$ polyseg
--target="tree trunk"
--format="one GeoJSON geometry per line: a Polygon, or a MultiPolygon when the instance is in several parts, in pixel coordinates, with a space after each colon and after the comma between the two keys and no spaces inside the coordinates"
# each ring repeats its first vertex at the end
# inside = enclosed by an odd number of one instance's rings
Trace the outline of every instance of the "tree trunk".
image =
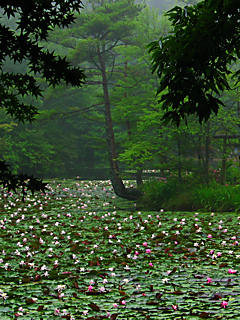
{"type": "Polygon", "coordinates": [[[210,123],[208,120],[207,125],[206,132],[205,149],[205,176],[206,182],[208,185],[209,181],[209,167],[210,151],[210,123]]]}
{"type": "Polygon", "coordinates": [[[137,168],[136,177],[136,182],[138,187],[142,186],[143,184],[142,174],[143,170],[142,168],[138,169],[137,168]]]}
{"type": "Polygon", "coordinates": [[[227,136],[225,136],[223,142],[223,150],[222,165],[221,180],[221,184],[226,184],[226,173],[227,159],[226,155],[227,147],[227,136]]]}
{"type": "Polygon", "coordinates": [[[118,196],[129,200],[137,200],[141,196],[141,192],[137,189],[131,188],[126,189],[122,180],[120,176],[119,168],[117,158],[115,139],[112,120],[111,111],[110,101],[108,89],[108,82],[106,72],[106,68],[104,58],[101,53],[99,48],[98,53],[98,57],[101,68],[102,82],[104,98],[105,110],[105,117],[106,139],[108,148],[108,152],[111,174],[111,180],[114,191],[118,196]]]}
{"type": "MultiPolygon", "coordinates": [[[[143,172],[142,165],[141,167],[137,169],[136,174],[136,179],[137,187],[139,187],[143,185],[142,174],[142,170],[143,172]]],[[[128,121],[127,119],[126,124],[129,140],[131,139],[132,132],[131,134],[131,127],[129,119],[128,121]]]]}

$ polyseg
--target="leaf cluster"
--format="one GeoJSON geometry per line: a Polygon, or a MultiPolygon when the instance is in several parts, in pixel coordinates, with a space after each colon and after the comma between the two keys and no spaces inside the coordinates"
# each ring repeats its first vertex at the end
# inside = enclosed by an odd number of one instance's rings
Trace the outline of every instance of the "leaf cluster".
{"type": "Polygon", "coordinates": [[[94,2],[90,8],[77,17],[76,25],[69,31],[76,37],[78,37],[79,53],[83,57],[80,62],[84,60],[90,60],[90,62],[98,55],[99,51],[103,54],[105,58],[109,55],[112,56],[114,48],[119,44],[127,43],[133,31],[135,24],[135,19],[137,15],[142,9],[142,5],[136,5],[133,0],[120,0],[116,1],[106,1],[102,4],[97,5],[98,1],[94,2]]]}
{"type": "Polygon", "coordinates": [[[173,121],[179,125],[181,119],[185,119],[187,115],[195,114],[198,118],[200,123],[207,120],[213,112],[217,114],[219,106],[224,104],[217,96],[226,89],[230,89],[230,85],[227,76],[229,74],[235,75],[239,81],[240,70],[232,71],[230,66],[240,58],[240,39],[239,35],[240,27],[240,3],[236,0],[204,0],[193,6],[186,6],[183,8],[177,6],[166,13],[172,24],[172,33],[165,37],[161,37],[159,41],[154,41],[148,45],[152,60],[152,71],[157,73],[160,79],[160,84],[157,92],[160,96],[160,102],[165,113],[163,118],[169,121],[173,121]],[[168,91],[163,94],[164,90],[168,91]]]}
{"type": "Polygon", "coordinates": [[[21,189],[22,198],[23,202],[26,195],[27,195],[27,191],[31,191],[33,193],[36,191],[42,191],[44,194],[47,189],[47,183],[43,183],[41,179],[38,179],[31,176],[21,174],[17,175],[13,174],[10,170],[8,165],[7,165],[5,161],[0,161],[0,183],[4,188],[6,187],[9,193],[11,191],[17,192],[18,189],[21,189]]]}
{"type": "Polygon", "coordinates": [[[82,7],[82,1],[76,0],[39,1],[2,1],[0,6],[3,18],[12,19],[16,19],[16,27],[10,27],[3,23],[0,24],[0,39],[1,43],[0,56],[0,85],[1,107],[5,109],[8,114],[23,122],[32,120],[37,112],[37,108],[32,105],[28,105],[22,101],[21,97],[28,95],[35,97],[41,96],[41,90],[34,77],[40,74],[46,80],[48,84],[54,86],[63,81],[67,84],[78,86],[83,84],[85,77],[81,69],[72,67],[65,57],[58,57],[55,53],[45,49],[39,44],[39,41],[47,40],[48,34],[54,27],[66,27],[75,20],[74,12],[78,12],[82,7]],[[3,64],[7,58],[14,63],[21,63],[26,62],[30,71],[26,74],[14,74],[4,71],[3,64]]]}

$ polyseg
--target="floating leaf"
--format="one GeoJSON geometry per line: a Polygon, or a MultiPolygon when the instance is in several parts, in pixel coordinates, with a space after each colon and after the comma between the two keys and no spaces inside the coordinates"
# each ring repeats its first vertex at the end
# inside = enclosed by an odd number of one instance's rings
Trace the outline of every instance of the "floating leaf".
{"type": "Polygon", "coordinates": [[[89,306],[92,310],[96,311],[100,311],[100,307],[94,303],[90,303],[89,306]]]}

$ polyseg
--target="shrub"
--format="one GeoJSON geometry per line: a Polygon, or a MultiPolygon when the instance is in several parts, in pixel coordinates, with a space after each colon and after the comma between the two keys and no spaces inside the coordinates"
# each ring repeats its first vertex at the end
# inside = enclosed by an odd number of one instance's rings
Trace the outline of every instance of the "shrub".
{"type": "Polygon", "coordinates": [[[162,208],[165,202],[175,190],[175,188],[173,184],[169,182],[164,182],[157,180],[150,180],[143,185],[143,195],[141,199],[139,200],[138,205],[145,207],[151,210],[158,210],[162,208]]]}
{"type": "Polygon", "coordinates": [[[240,207],[240,186],[221,185],[216,183],[213,183],[207,186],[200,186],[196,187],[193,191],[193,198],[196,209],[198,207],[206,210],[217,211],[231,211],[235,210],[238,211],[240,207]]]}
{"type": "Polygon", "coordinates": [[[229,184],[239,184],[240,182],[240,168],[234,165],[232,165],[227,168],[226,176],[227,180],[228,185],[229,184]]]}
{"type": "Polygon", "coordinates": [[[192,179],[185,179],[180,184],[175,178],[165,183],[160,181],[150,181],[143,185],[143,195],[138,204],[142,209],[155,210],[159,210],[162,208],[166,210],[170,210],[189,211],[193,210],[222,211],[240,211],[240,185],[233,186],[229,185],[221,185],[214,182],[208,185],[196,184],[192,179]]]}
{"type": "Polygon", "coordinates": [[[193,182],[192,179],[185,178],[181,183],[176,178],[172,178],[166,181],[151,180],[144,184],[143,189],[143,197],[139,200],[138,205],[144,208],[151,210],[160,210],[161,208],[168,209],[176,209],[181,208],[185,211],[184,206],[188,207],[189,191],[192,187],[193,182]],[[182,195],[184,190],[184,196],[182,195]]]}

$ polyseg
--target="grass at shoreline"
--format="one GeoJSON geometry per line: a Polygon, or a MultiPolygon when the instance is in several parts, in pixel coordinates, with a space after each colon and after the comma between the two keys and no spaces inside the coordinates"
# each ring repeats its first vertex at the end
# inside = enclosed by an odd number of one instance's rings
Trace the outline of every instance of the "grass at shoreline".
{"type": "Polygon", "coordinates": [[[229,212],[240,212],[240,185],[223,185],[213,181],[207,185],[199,183],[191,179],[185,179],[180,183],[175,177],[166,181],[150,180],[143,185],[143,197],[139,199],[138,206],[146,210],[159,210],[162,208],[173,211],[199,211],[204,212],[208,211],[229,212]]]}

